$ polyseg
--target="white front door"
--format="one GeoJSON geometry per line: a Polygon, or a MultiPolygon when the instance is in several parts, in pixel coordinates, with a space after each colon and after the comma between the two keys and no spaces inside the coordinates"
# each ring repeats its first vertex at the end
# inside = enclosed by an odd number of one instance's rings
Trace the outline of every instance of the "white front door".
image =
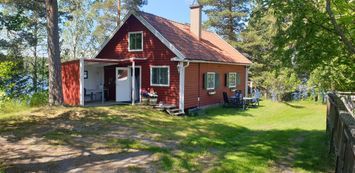
{"type": "Polygon", "coordinates": [[[119,102],[126,102],[131,101],[131,77],[129,68],[123,68],[119,67],[117,68],[116,69],[116,101],[119,102]]]}

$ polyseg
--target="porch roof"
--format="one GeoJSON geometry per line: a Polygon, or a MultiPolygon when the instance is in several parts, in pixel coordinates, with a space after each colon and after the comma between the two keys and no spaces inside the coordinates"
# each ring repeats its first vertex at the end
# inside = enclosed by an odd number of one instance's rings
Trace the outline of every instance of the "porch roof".
{"type": "MultiPolygon", "coordinates": [[[[117,59],[99,59],[97,58],[93,59],[83,58],[81,59],[85,62],[92,63],[100,63],[104,64],[105,63],[114,64],[122,62],[127,62],[140,61],[147,60],[147,58],[139,58],[133,57],[133,58],[117,59]]],[[[80,59],[74,59],[76,60],[71,60],[63,62],[61,63],[68,63],[78,61],[80,61],[80,59]]]]}
{"type": "Polygon", "coordinates": [[[133,57],[135,58],[118,59],[97,59],[99,58],[91,59],[84,59],[84,62],[96,62],[101,63],[99,62],[104,63],[114,63],[127,62],[138,61],[147,60],[147,58],[137,58],[133,57]]]}

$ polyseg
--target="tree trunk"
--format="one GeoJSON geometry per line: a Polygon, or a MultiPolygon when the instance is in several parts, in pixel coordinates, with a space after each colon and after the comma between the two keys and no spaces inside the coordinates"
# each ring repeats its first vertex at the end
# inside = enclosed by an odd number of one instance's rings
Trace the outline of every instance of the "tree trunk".
{"type": "Polygon", "coordinates": [[[228,37],[230,38],[228,38],[230,42],[235,41],[234,34],[234,19],[231,13],[233,12],[232,9],[233,9],[233,5],[232,0],[229,0],[228,7],[228,9],[230,13],[228,17],[228,37]]]}
{"type": "Polygon", "coordinates": [[[61,71],[60,48],[59,43],[58,20],[58,7],[57,0],[45,0],[47,16],[47,21],[48,43],[48,59],[49,81],[49,105],[62,105],[63,103],[62,84],[61,75],[61,71]]]}
{"type": "Polygon", "coordinates": [[[118,7],[117,5],[118,9],[117,7],[118,11],[117,22],[117,26],[119,26],[121,21],[120,22],[121,18],[121,0],[118,0],[118,5],[117,3],[118,7]]]}
{"type": "Polygon", "coordinates": [[[33,56],[34,56],[33,63],[32,79],[33,83],[33,90],[34,92],[38,92],[38,64],[37,59],[38,61],[37,50],[37,44],[34,49],[33,56]]]}
{"type": "Polygon", "coordinates": [[[345,35],[343,28],[339,25],[337,24],[333,11],[331,9],[331,4],[330,0],[326,0],[326,10],[333,26],[334,26],[336,32],[341,39],[341,40],[344,44],[350,53],[353,54],[355,53],[355,48],[352,43],[345,35]]]}
{"type": "Polygon", "coordinates": [[[34,58],[32,63],[33,69],[32,74],[33,90],[35,93],[38,92],[38,58],[37,54],[38,40],[38,21],[36,21],[34,26],[34,30],[35,42],[33,46],[34,46],[33,54],[33,58],[34,58]]]}

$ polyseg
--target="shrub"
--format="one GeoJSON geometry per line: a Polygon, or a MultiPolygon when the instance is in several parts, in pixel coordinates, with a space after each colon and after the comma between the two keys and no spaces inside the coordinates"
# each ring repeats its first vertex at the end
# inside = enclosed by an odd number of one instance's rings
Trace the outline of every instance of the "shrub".
{"type": "Polygon", "coordinates": [[[5,99],[7,100],[2,100],[0,104],[0,112],[6,113],[17,112],[21,110],[24,110],[28,108],[28,104],[27,106],[26,101],[18,99],[17,100],[13,99],[5,99]]]}
{"type": "Polygon", "coordinates": [[[41,92],[40,92],[33,94],[30,100],[30,106],[33,107],[43,106],[47,104],[48,102],[48,93],[47,91],[43,91],[41,92]]]}

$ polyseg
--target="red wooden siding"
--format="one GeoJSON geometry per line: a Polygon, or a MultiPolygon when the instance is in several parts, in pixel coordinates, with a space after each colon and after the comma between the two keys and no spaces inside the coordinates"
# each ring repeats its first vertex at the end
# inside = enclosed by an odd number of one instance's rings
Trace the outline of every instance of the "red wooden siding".
{"type": "MultiPolygon", "coordinates": [[[[148,90],[152,87],[158,94],[158,100],[166,103],[178,105],[179,95],[179,76],[177,68],[177,62],[172,62],[171,59],[177,56],[172,52],[142,24],[133,16],[131,16],[122,27],[119,31],[109,42],[99,54],[96,58],[109,59],[127,59],[132,57],[141,58],[147,58],[147,60],[141,61],[137,61],[137,65],[142,67],[142,89],[148,90]],[[150,86],[150,65],[158,66],[156,65],[170,65],[170,87],[155,87],[150,86]],[[136,31],[143,31],[143,51],[139,52],[128,52],[128,32],[134,32],[136,31]]],[[[132,64],[121,64],[120,66],[127,66],[132,64]]]]}
{"type": "Polygon", "coordinates": [[[223,103],[223,97],[222,93],[226,91],[230,97],[233,93],[229,88],[225,86],[225,79],[224,74],[231,72],[236,72],[240,74],[241,84],[236,86],[238,90],[242,90],[244,96],[245,88],[245,66],[228,65],[218,64],[214,64],[200,63],[202,64],[195,63],[191,63],[189,67],[188,66],[186,70],[185,85],[185,109],[199,106],[203,106],[220,103],[223,103]],[[220,85],[216,90],[216,95],[208,95],[207,90],[203,88],[203,74],[209,72],[215,72],[219,74],[220,85]],[[200,96],[200,103],[199,105],[198,98],[200,96]]]}
{"type": "Polygon", "coordinates": [[[79,61],[72,61],[70,62],[62,63],[62,84],[63,90],[64,104],[69,105],[79,105],[80,103],[80,70],[79,61]]]}

